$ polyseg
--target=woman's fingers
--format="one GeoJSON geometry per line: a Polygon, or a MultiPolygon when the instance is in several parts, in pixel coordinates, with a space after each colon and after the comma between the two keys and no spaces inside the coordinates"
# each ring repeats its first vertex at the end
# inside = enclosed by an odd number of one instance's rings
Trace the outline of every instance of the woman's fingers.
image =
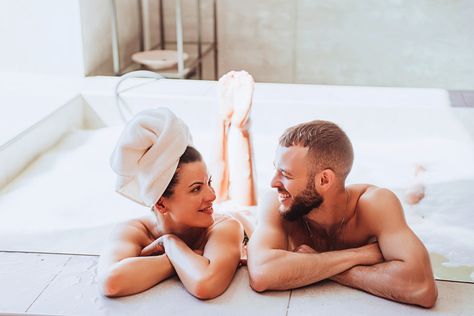
{"type": "MultiPolygon", "coordinates": [[[[163,244],[163,239],[160,237],[148,245],[143,248],[140,255],[141,256],[159,255],[165,253],[165,250],[163,244]]],[[[204,252],[204,251],[200,249],[197,249],[192,251],[196,252],[195,253],[202,256],[204,252]]]]}
{"type": "Polygon", "coordinates": [[[142,249],[140,256],[147,256],[151,255],[162,254],[164,253],[164,249],[162,241],[159,239],[157,239],[142,249]]]}
{"type": "Polygon", "coordinates": [[[316,253],[318,252],[309,246],[305,244],[303,244],[294,249],[294,252],[301,253],[316,253]]]}
{"type": "Polygon", "coordinates": [[[204,251],[199,249],[197,249],[192,251],[196,252],[195,253],[201,256],[203,255],[204,251]]]}

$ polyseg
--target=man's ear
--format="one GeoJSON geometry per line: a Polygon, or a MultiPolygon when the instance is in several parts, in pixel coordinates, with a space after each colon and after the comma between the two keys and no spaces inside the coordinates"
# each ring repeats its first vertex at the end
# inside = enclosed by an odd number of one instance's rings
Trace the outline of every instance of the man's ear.
{"type": "Polygon", "coordinates": [[[336,177],[335,173],[330,169],[325,169],[315,175],[314,181],[317,192],[324,192],[328,191],[330,187],[335,183],[336,177]]]}
{"type": "Polygon", "coordinates": [[[160,198],[155,204],[155,205],[154,209],[162,214],[164,214],[168,212],[168,208],[166,206],[166,202],[164,197],[160,197],[160,198]]]}

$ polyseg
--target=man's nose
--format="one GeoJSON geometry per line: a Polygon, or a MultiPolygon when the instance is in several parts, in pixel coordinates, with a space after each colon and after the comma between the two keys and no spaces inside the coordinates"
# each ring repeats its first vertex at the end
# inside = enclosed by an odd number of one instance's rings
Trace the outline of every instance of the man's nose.
{"type": "Polygon", "coordinates": [[[281,183],[280,181],[278,172],[275,172],[275,173],[271,181],[271,186],[272,188],[276,188],[281,187],[281,183]]]}

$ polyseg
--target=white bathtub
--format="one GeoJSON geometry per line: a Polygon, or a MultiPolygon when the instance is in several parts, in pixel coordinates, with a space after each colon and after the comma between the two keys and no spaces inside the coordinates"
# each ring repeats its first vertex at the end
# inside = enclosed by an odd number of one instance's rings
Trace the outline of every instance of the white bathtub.
{"type": "MultiPolygon", "coordinates": [[[[474,122],[474,109],[452,109],[446,91],[433,89],[378,88],[271,84],[257,84],[252,115],[252,130],[259,192],[269,189],[269,183],[273,170],[273,153],[279,136],[285,128],[297,123],[313,119],[324,119],[336,122],[347,132],[355,147],[355,162],[348,183],[366,182],[390,188],[399,194],[411,184],[415,163],[426,166],[427,197],[418,205],[405,207],[407,220],[432,253],[442,254],[453,265],[474,266],[474,223],[469,217],[474,205],[474,153],[473,126],[462,122],[474,122]]],[[[108,165],[108,159],[122,125],[113,94],[116,77],[87,78],[82,86],[66,103],[46,112],[35,124],[28,127],[0,147],[0,184],[4,186],[0,193],[0,250],[61,252],[98,254],[112,226],[120,221],[149,212],[113,192],[115,178],[108,165]]],[[[190,126],[197,147],[211,167],[216,138],[216,82],[171,80],[129,79],[121,89],[129,89],[121,95],[134,113],[154,106],[168,106],[190,126]]]]}

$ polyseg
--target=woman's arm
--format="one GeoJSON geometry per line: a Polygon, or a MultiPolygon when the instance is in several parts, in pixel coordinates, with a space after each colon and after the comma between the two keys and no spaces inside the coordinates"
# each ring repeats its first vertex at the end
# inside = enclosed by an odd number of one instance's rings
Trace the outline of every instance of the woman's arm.
{"type": "Polygon", "coordinates": [[[111,244],[105,252],[100,257],[98,272],[100,288],[103,295],[110,297],[116,297],[134,294],[144,291],[152,287],[161,281],[173,275],[174,270],[166,254],[162,253],[154,256],[146,257],[140,256],[143,246],[150,242],[147,232],[147,227],[141,220],[134,220],[122,225],[118,228],[113,236],[111,244]]]}
{"type": "Polygon", "coordinates": [[[166,253],[170,261],[183,284],[191,294],[201,299],[208,299],[216,297],[223,293],[229,285],[239,264],[240,258],[240,249],[243,238],[243,231],[238,221],[233,219],[229,219],[216,225],[211,231],[202,256],[196,253],[185,244],[181,239],[174,235],[170,234],[165,235],[160,238],[166,253]]]}

